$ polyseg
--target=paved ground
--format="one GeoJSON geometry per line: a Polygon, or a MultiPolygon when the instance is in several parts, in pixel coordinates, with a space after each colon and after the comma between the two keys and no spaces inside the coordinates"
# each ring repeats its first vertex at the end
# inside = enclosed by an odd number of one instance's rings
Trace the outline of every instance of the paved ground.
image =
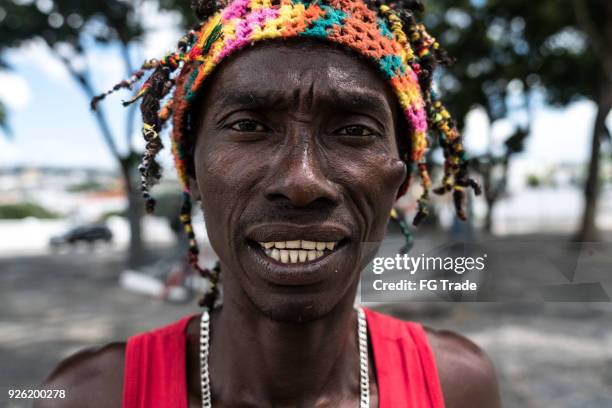
{"type": "MultiPolygon", "coordinates": [[[[195,302],[182,305],[170,304],[126,292],[118,287],[117,280],[122,267],[122,254],[97,252],[7,259],[0,259],[0,405],[15,408],[30,405],[7,400],[7,388],[34,388],[60,359],[81,348],[125,338],[133,333],[165,324],[196,310],[195,302]]],[[[376,306],[397,316],[420,321],[437,328],[449,328],[465,334],[483,347],[493,358],[499,374],[505,407],[515,408],[548,407],[612,408],[612,303],[517,303],[436,303],[411,302],[402,304],[376,306]]],[[[607,272],[612,271],[612,255],[609,262],[607,272]]]]}

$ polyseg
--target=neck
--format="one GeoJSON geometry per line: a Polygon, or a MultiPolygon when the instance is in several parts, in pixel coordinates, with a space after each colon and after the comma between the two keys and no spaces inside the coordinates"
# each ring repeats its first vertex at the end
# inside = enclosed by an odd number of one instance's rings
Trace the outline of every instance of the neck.
{"type": "Polygon", "coordinates": [[[252,405],[260,407],[285,405],[300,406],[313,406],[319,401],[336,401],[353,398],[359,392],[359,359],[357,337],[357,322],[353,307],[354,291],[352,290],[331,312],[316,320],[305,323],[281,322],[271,319],[250,303],[233,301],[227,297],[222,309],[212,313],[210,354],[209,363],[213,397],[217,406],[233,406],[252,405]]]}

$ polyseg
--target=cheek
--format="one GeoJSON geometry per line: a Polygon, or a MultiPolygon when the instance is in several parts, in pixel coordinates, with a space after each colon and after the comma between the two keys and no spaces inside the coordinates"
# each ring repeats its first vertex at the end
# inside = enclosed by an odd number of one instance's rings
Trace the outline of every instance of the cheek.
{"type": "Polygon", "coordinates": [[[376,220],[373,227],[380,232],[385,230],[390,211],[397,198],[398,191],[405,180],[407,173],[407,168],[404,162],[397,158],[387,157],[380,159],[377,163],[378,168],[377,175],[378,182],[372,185],[368,190],[371,200],[373,200],[375,208],[375,215],[376,220]]]}
{"type": "Polygon", "coordinates": [[[377,162],[379,169],[379,176],[381,181],[378,185],[376,193],[386,198],[391,202],[394,202],[397,196],[398,191],[405,180],[407,173],[407,168],[404,162],[399,159],[400,158],[385,156],[387,157],[382,158],[377,162]]]}
{"type": "Polygon", "coordinates": [[[349,160],[343,160],[339,166],[343,170],[338,173],[342,179],[342,183],[346,186],[357,211],[361,213],[361,219],[365,222],[363,239],[370,241],[377,241],[384,236],[390,211],[396,199],[398,191],[406,177],[407,169],[404,163],[397,156],[387,153],[373,154],[369,152],[349,160]]]}
{"type": "Polygon", "coordinates": [[[195,170],[202,203],[202,207],[211,243],[218,253],[225,253],[223,249],[215,245],[215,241],[224,240],[230,245],[232,235],[237,232],[238,220],[246,204],[252,196],[253,187],[257,184],[258,176],[262,171],[260,161],[252,159],[261,156],[256,154],[245,154],[244,149],[239,150],[232,146],[211,143],[201,147],[197,147],[195,151],[195,170]]]}
{"type": "Polygon", "coordinates": [[[229,200],[235,197],[239,197],[243,200],[247,198],[246,194],[261,172],[261,164],[254,158],[263,156],[256,152],[245,152],[244,148],[223,144],[210,144],[196,149],[195,156],[196,177],[204,200],[211,199],[224,206],[233,204],[229,200]]]}
{"type": "Polygon", "coordinates": [[[384,153],[378,154],[373,154],[369,153],[360,155],[358,159],[344,160],[342,175],[346,180],[349,185],[356,186],[352,189],[363,194],[377,202],[382,202],[392,205],[399,189],[405,179],[407,172],[405,164],[398,158],[393,155],[384,153]]]}

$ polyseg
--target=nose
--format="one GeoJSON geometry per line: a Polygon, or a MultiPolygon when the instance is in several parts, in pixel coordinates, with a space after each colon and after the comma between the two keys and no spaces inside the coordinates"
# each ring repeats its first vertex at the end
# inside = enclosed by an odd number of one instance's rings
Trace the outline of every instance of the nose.
{"type": "Polygon", "coordinates": [[[278,161],[272,176],[272,182],[267,188],[265,194],[269,200],[279,202],[285,201],[289,205],[296,207],[304,207],[314,205],[328,205],[338,203],[340,196],[337,186],[326,176],[324,166],[325,160],[317,150],[319,146],[309,137],[307,140],[288,141],[278,153],[278,161]]]}

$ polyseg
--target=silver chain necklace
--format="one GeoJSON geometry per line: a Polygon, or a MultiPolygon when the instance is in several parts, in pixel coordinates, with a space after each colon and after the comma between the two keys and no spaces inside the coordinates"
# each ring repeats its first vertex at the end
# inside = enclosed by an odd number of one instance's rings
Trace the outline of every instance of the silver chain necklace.
{"type": "MultiPolygon", "coordinates": [[[[212,408],[210,380],[208,365],[210,334],[210,330],[209,326],[210,318],[207,308],[202,312],[200,328],[200,358],[201,382],[202,408],[212,408]]],[[[370,402],[368,363],[367,324],[364,310],[361,308],[357,308],[358,318],[358,339],[360,363],[360,408],[369,408],[370,402]]]]}

